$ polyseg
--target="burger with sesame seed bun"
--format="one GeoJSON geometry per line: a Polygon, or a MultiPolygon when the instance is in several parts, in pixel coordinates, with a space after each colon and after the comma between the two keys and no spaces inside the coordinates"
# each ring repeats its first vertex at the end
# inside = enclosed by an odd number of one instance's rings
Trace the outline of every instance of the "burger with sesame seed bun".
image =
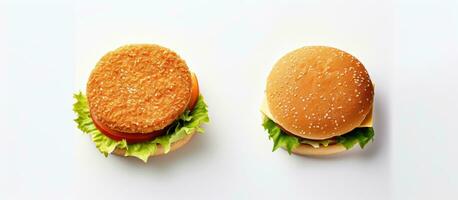
{"type": "Polygon", "coordinates": [[[96,65],[91,74],[87,83],[86,92],[87,96],[80,92],[74,95],[76,103],[72,106],[77,115],[76,121],[79,129],[90,135],[100,152],[106,156],[111,153],[122,156],[131,156],[136,157],[146,162],[150,156],[166,154],[181,147],[189,141],[196,132],[203,132],[201,125],[209,121],[207,106],[199,92],[199,88],[196,75],[190,72],[186,63],[175,52],[162,46],[149,44],[136,44],[123,46],[104,55],[96,65]]]}
{"type": "Polygon", "coordinates": [[[372,115],[374,96],[374,87],[369,75],[362,63],[355,57],[339,49],[323,46],[308,46],[293,51],[287,54],[276,63],[267,79],[266,94],[261,109],[263,116],[263,125],[269,136],[274,142],[273,151],[281,147],[291,153],[314,156],[335,154],[348,150],[358,143],[362,149],[369,141],[373,140],[374,132],[372,125],[372,115]]]}

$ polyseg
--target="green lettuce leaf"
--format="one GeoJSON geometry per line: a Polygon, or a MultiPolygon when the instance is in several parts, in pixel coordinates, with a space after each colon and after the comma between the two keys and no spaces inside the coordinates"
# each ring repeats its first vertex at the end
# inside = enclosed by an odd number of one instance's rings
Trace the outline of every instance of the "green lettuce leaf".
{"type": "Polygon", "coordinates": [[[269,135],[269,139],[272,139],[274,143],[273,150],[271,151],[274,151],[281,147],[286,149],[290,155],[291,153],[293,148],[296,148],[300,144],[298,138],[287,134],[283,132],[277,124],[267,117],[265,115],[263,121],[263,126],[266,131],[267,131],[269,135]]]}
{"type": "Polygon", "coordinates": [[[100,152],[107,156],[117,148],[126,150],[125,156],[133,156],[139,158],[146,163],[150,155],[155,153],[159,144],[164,148],[166,154],[170,151],[171,144],[181,139],[194,132],[203,133],[204,130],[199,126],[204,123],[208,123],[209,121],[207,106],[204,101],[202,96],[199,97],[195,106],[192,111],[187,110],[175,121],[169,127],[164,135],[155,138],[154,140],[146,142],[133,144],[129,144],[124,140],[120,141],[116,141],[102,134],[95,126],[90,116],[87,99],[83,93],[81,92],[73,95],[76,100],[73,106],[73,111],[77,114],[77,118],[73,121],[77,122],[77,127],[82,131],[90,135],[93,141],[100,152]]]}
{"type": "Polygon", "coordinates": [[[351,148],[357,143],[359,143],[360,147],[363,149],[368,142],[373,140],[374,134],[375,136],[374,129],[371,127],[360,127],[354,129],[350,132],[343,135],[339,136],[336,137],[337,142],[343,145],[346,149],[350,149],[351,148]]]}
{"type": "Polygon", "coordinates": [[[273,150],[274,151],[280,147],[285,148],[291,155],[292,150],[301,144],[307,144],[313,146],[314,148],[318,148],[321,146],[327,147],[330,143],[338,143],[343,145],[346,149],[350,149],[357,143],[359,143],[360,147],[364,148],[366,144],[370,141],[372,141],[375,134],[372,127],[362,127],[356,128],[346,134],[329,139],[321,140],[312,140],[301,138],[296,137],[286,133],[272,120],[265,116],[264,115],[263,124],[263,128],[267,131],[269,135],[269,139],[272,139],[274,143],[273,150]]]}

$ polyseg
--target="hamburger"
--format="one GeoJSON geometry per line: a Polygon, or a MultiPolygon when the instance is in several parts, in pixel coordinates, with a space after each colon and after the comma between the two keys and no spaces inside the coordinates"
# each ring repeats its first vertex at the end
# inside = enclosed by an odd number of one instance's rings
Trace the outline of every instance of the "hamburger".
{"type": "Polygon", "coordinates": [[[150,156],[162,155],[178,149],[190,141],[196,132],[204,132],[200,125],[209,122],[207,106],[199,90],[199,86],[196,75],[190,71],[185,61],[178,55],[170,49],[158,45],[148,44],[134,44],[121,47],[104,55],[92,71],[87,82],[86,95],[81,92],[74,95],[76,101],[72,108],[78,116],[75,120],[79,129],[90,135],[98,150],[106,156],[111,153],[122,156],[131,156],[136,157],[146,162],[150,156]]]}
{"type": "Polygon", "coordinates": [[[293,51],[282,57],[273,67],[267,79],[264,101],[260,109],[263,115],[263,126],[273,141],[273,151],[281,147],[287,150],[289,154],[293,153],[301,155],[328,155],[343,152],[351,148],[358,143],[362,149],[368,142],[373,140],[374,134],[372,114],[374,98],[374,86],[366,69],[358,59],[348,53],[335,48],[323,46],[308,46],[293,51]]]}

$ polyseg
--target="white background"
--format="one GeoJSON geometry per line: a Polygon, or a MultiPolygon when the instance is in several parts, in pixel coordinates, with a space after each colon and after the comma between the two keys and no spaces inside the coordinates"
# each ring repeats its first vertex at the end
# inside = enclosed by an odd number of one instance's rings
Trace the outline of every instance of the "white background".
{"type": "Polygon", "coordinates": [[[156,198],[181,199],[414,199],[457,198],[458,181],[455,119],[453,113],[458,111],[458,82],[455,77],[458,65],[458,3],[453,1],[430,2],[354,1],[311,1],[208,1],[178,2],[170,1],[117,3],[87,1],[60,3],[0,2],[0,118],[3,158],[0,162],[0,199],[151,199],[156,198]],[[87,136],[76,129],[71,109],[72,93],[84,89],[90,70],[104,53],[126,43],[156,43],[173,49],[185,59],[192,71],[197,72],[202,92],[209,106],[211,123],[205,126],[206,133],[196,137],[187,145],[178,151],[162,157],[153,158],[146,164],[134,159],[111,156],[106,158],[101,155],[87,136]],[[281,150],[271,153],[272,143],[262,129],[259,107],[263,97],[266,78],[274,62],[287,52],[306,45],[327,45],[340,48],[356,56],[364,63],[376,85],[375,120],[376,139],[363,150],[356,148],[341,155],[324,158],[312,158],[292,156],[281,150]]]}

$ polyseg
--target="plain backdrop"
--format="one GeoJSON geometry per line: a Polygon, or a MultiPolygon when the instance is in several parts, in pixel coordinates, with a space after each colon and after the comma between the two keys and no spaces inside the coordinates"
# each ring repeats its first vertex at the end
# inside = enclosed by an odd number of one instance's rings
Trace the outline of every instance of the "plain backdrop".
{"type": "Polygon", "coordinates": [[[457,78],[458,56],[458,3],[454,1],[325,1],[117,1],[39,2],[12,1],[0,3],[0,117],[3,156],[0,162],[0,199],[292,199],[453,199],[458,197],[458,169],[454,112],[458,112],[457,78]],[[135,159],[112,156],[106,158],[100,154],[88,137],[76,128],[72,106],[72,93],[84,91],[87,78],[98,59],[108,51],[127,43],[156,43],[175,50],[198,76],[202,92],[208,104],[211,123],[204,126],[206,133],[199,135],[181,149],[166,156],[153,158],[146,164],[135,159]],[[375,112],[375,141],[362,150],[357,147],[344,154],[322,158],[291,156],[281,150],[271,153],[272,145],[261,125],[260,104],[263,98],[266,78],[273,64],[285,53],[307,45],[325,45],[337,47],[354,55],[365,65],[376,85],[375,112]]]}

